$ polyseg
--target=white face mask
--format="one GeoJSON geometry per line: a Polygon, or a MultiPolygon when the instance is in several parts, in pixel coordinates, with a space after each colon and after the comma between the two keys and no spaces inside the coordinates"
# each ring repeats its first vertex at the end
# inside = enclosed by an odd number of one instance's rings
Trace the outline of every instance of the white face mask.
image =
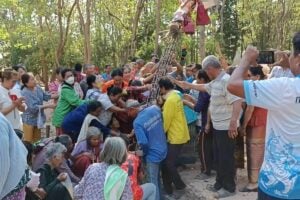
{"type": "Polygon", "coordinates": [[[75,80],[74,76],[72,76],[68,78],[65,82],[71,85],[73,85],[75,81],[75,80]]]}

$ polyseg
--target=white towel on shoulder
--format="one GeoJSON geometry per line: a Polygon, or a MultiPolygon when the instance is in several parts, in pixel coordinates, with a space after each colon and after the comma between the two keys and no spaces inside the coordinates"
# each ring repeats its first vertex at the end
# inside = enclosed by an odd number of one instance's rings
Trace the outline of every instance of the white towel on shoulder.
{"type": "Polygon", "coordinates": [[[88,114],[85,118],[81,128],[80,133],[78,137],[77,142],[78,143],[83,140],[85,140],[87,135],[87,131],[90,125],[91,121],[95,119],[96,120],[99,122],[100,122],[99,118],[90,114],[88,114]]]}

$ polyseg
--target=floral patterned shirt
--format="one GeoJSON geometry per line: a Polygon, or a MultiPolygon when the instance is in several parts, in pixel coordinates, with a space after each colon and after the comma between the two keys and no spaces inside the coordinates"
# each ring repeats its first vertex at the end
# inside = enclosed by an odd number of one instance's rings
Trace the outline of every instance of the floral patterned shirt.
{"type": "MultiPolygon", "coordinates": [[[[83,178],[82,179],[79,184],[75,187],[74,192],[74,196],[76,200],[104,200],[104,184],[105,180],[106,172],[109,166],[107,163],[95,163],[90,166],[86,171],[83,178]]],[[[122,200],[131,200],[133,199],[130,180],[128,177],[126,183],[121,199],[122,200]]]]}

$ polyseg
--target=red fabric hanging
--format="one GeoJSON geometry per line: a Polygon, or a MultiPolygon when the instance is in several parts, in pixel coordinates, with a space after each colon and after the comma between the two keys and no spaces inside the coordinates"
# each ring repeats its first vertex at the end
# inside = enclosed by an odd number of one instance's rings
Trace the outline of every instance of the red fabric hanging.
{"type": "Polygon", "coordinates": [[[195,26],[190,16],[185,15],[184,17],[183,28],[183,32],[186,34],[191,34],[191,35],[195,33],[195,26]]]}
{"type": "Polygon", "coordinates": [[[211,23],[210,19],[208,15],[207,11],[204,6],[201,0],[198,0],[197,12],[196,25],[207,25],[211,23]]]}

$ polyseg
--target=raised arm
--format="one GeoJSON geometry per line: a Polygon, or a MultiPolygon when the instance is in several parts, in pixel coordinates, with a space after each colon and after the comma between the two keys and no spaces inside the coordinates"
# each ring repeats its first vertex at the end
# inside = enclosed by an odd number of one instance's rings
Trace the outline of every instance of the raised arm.
{"type": "Polygon", "coordinates": [[[183,89],[188,90],[192,89],[204,92],[206,92],[205,84],[195,84],[189,83],[185,81],[179,81],[175,79],[170,77],[170,78],[172,81],[174,83],[183,89]]]}
{"type": "Polygon", "coordinates": [[[257,59],[259,52],[256,47],[250,46],[248,46],[243,56],[239,67],[236,68],[231,76],[227,87],[228,91],[234,95],[238,96],[242,98],[245,98],[243,81],[246,76],[251,63],[257,59]]]}

